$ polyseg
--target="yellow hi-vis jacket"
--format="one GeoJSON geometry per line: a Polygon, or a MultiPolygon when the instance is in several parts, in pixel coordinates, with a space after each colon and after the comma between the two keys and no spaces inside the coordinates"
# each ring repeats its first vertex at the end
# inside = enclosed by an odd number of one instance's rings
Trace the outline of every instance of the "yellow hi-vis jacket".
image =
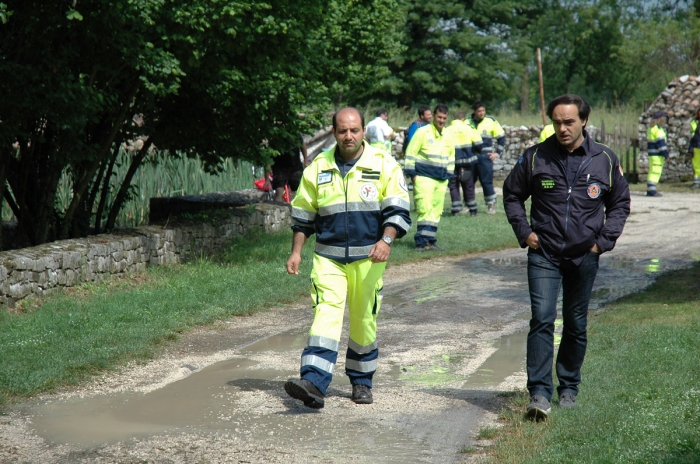
{"type": "Polygon", "coordinates": [[[654,125],[647,130],[647,156],[662,156],[666,159],[668,159],[668,154],[665,131],[659,125],[654,125]]]}
{"type": "Polygon", "coordinates": [[[432,123],[418,129],[414,134],[406,151],[404,169],[405,175],[411,178],[417,175],[432,178],[438,180],[449,180],[454,173],[455,155],[455,146],[449,131],[444,127],[441,134],[432,123]]]}
{"type": "Polygon", "coordinates": [[[469,125],[463,120],[455,119],[446,129],[453,140],[455,148],[455,166],[462,166],[468,165],[477,161],[477,154],[481,152],[483,144],[481,136],[469,125]]]}
{"type": "Polygon", "coordinates": [[[292,202],[292,230],[303,232],[307,237],[316,233],[315,253],[343,264],[347,264],[367,258],[371,249],[382,237],[386,225],[396,228],[398,238],[403,237],[410,228],[411,220],[409,215],[410,203],[406,182],[400,166],[393,157],[363,141],[364,150],[358,161],[343,178],[335,160],[336,148],[320,153],[303,172],[303,177],[296,195],[292,202]]]}
{"type": "Polygon", "coordinates": [[[545,125],[540,133],[538,141],[540,143],[544,142],[546,139],[555,134],[555,130],[552,123],[549,124],[545,125]]]}
{"type": "Polygon", "coordinates": [[[491,116],[486,115],[477,125],[472,114],[472,118],[468,119],[467,123],[471,125],[480,135],[483,141],[483,146],[482,153],[485,154],[495,152],[500,155],[503,153],[506,141],[505,135],[505,131],[497,120],[491,116]]]}

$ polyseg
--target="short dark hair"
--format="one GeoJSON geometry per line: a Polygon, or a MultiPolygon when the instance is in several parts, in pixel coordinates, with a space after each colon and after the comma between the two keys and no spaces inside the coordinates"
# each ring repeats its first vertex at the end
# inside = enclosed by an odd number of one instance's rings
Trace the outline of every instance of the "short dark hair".
{"type": "Polygon", "coordinates": [[[454,118],[457,119],[461,120],[465,119],[465,113],[462,111],[458,111],[454,113],[454,118]]]}
{"type": "Polygon", "coordinates": [[[478,100],[473,103],[472,108],[475,111],[480,108],[485,108],[485,104],[481,101],[478,100]]]}
{"type": "Polygon", "coordinates": [[[418,114],[421,118],[425,113],[426,111],[430,111],[430,110],[429,106],[425,105],[421,105],[418,109],[418,114]]]}
{"type": "Polygon", "coordinates": [[[559,96],[549,102],[547,106],[546,114],[551,120],[553,111],[558,105],[562,105],[573,104],[577,106],[579,117],[582,121],[588,119],[591,109],[588,103],[581,97],[575,94],[566,94],[559,96]]]}
{"type": "Polygon", "coordinates": [[[333,114],[332,119],[332,125],[333,129],[336,129],[337,124],[336,123],[336,117],[339,112],[346,109],[351,109],[357,112],[360,117],[361,121],[361,125],[364,130],[365,125],[365,121],[363,113],[358,109],[354,107],[344,107],[339,110],[335,113],[333,114]]]}
{"type": "Polygon", "coordinates": [[[388,112],[386,109],[382,108],[381,108],[377,110],[375,114],[377,118],[385,114],[388,114],[388,112]]]}
{"type": "Polygon", "coordinates": [[[442,103],[436,105],[435,108],[433,112],[435,114],[439,113],[448,114],[449,112],[447,105],[442,103]]]}

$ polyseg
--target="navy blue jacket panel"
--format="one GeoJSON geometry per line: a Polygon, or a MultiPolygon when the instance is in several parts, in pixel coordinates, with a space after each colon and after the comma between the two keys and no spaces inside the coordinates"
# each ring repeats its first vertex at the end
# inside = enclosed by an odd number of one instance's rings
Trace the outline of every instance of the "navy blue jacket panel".
{"type": "Polygon", "coordinates": [[[625,179],[616,154],[609,148],[592,140],[584,130],[585,139],[581,147],[585,153],[571,185],[567,179],[566,159],[567,153],[554,136],[524,151],[504,183],[503,194],[505,211],[521,246],[526,247],[526,240],[532,231],[537,235],[541,250],[545,257],[555,265],[567,260],[579,265],[592,246],[596,243],[602,252],[612,250],[623,229],[630,212],[630,197],[628,184],[625,179]],[[525,201],[531,197],[530,220],[528,222],[525,201]]]}

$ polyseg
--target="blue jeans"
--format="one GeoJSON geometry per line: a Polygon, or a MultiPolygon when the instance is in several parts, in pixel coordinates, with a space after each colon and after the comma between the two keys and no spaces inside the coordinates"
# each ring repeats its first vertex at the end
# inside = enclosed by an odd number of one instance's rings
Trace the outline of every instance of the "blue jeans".
{"type": "Polygon", "coordinates": [[[560,288],[563,288],[563,331],[556,362],[556,371],[559,382],[557,389],[559,395],[567,391],[577,396],[581,378],[580,371],[585,355],[587,343],[587,317],[589,300],[599,264],[599,254],[592,252],[588,253],[581,264],[576,266],[565,260],[558,268],[538,252],[528,249],[528,277],[532,315],[527,342],[527,388],[531,395],[541,395],[551,401],[553,394],[552,370],[555,320],[557,315],[557,301],[560,288]]]}

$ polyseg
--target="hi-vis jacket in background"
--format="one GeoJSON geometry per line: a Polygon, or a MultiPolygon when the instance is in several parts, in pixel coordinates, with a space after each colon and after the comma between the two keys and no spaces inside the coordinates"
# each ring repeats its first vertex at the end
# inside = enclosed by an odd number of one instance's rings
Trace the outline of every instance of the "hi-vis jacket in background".
{"type": "Polygon", "coordinates": [[[472,118],[467,120],[468,124],[478,132],[483,141],[482,153],[485,154],[495,152],[502,156],[506,141],[505,132],[499,122],[491,116],[487,115],[477,124],[472,118]]]}
{"type": "Polygon", "coordinates": [[[418,129],[411,140],[406,152],[404,172],[407,177],[411,178],[417,175],[438,180],[448,180],[454,174],[455,151],[454,144],[445,127],[441,134],[432,123],[418,129]]]}
{"type": "Polygon", "coordinates": [[[481,152],[483,145],[481,136],[469,125],[464,121],[456,119],[447,127],[443,130],[449,131],[449,135],[452,137],[455,148],[455,166],[465,166],[477,161],[477,154],[481,152]]]}
{"type": "Polygon", "coordinates": [[[397,238],[404,236],[410,227],[411,221],[409,215],[410,204],[406,183],[399,164],[390,155],[364,142],[364,153],[344,179],[335,163],[335,148],[321,153],[305,170],[299,189],[292,203],[292,230],[303,232],[307,237],[316,233],[316,253],[327,258],[345,264],[367,258],[371,249],[381,238],[386,225],[392,225],[397,231],[397,238]]]}

